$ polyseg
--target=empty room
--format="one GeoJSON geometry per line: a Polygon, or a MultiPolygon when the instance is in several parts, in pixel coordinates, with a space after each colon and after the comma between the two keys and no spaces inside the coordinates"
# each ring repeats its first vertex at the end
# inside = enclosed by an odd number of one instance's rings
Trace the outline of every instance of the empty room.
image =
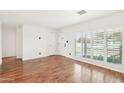
{"type": "Polygon", "coordinates": [[[0,83],[123,83],[124,81],[124,10],[0,10],[0,83]]]}

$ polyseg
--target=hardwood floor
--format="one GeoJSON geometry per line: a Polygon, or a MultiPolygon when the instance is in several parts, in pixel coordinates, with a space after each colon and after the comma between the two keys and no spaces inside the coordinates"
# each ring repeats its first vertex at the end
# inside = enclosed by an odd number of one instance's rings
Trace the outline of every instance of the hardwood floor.
{"type": "Polygon", "coordinates": [[[43,58],[26,61],[22,62],[21,60],[17,60],[14,58],[7,58],[3,59],[3,63],[0,67],[0,82],[6,83],[4,82],[23,83],[44,83],[74,83],[78,82],[80,83],[85,82],[89,83],[96,82],[116,82],[114,83],[124,82],[124,74],[117,72],[113,71],[103,68],[88,64],[73,60],[65,57],[59,56],[52,56],[44,58],[43,58]]]}

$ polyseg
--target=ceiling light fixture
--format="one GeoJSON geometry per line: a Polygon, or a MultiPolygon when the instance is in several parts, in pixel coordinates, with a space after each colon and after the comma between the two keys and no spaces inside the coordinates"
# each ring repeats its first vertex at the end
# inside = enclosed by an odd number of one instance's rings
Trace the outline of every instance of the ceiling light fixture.
{"type": "Polygon", "coordinates": [[[86,13],[86,11],[84,10],[80,10],[82,11],[78,11],[77,14],[81,15],[86,13]]]}

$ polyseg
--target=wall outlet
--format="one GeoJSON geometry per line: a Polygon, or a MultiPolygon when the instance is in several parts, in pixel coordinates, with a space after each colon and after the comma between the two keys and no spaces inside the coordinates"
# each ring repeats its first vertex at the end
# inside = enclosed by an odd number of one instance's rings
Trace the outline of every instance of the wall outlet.
{"type": "Polygon", "coordinates": [[[39,52],[39,55],[41,55],[41,52],[39,52]]]}
{"type": "Polygon", "coordinates": [[[41,38],[42,37],[39,37],[39,41],[41,38]]]}
{"type": "Polygon", "coordinates": [[[68,43],[68,40],[65,42],[68,43]]]}

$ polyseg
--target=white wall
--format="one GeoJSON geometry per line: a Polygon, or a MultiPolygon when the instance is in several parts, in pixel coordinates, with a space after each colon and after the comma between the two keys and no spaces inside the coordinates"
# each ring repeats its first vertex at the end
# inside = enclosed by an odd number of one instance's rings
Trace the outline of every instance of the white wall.
{"type": "Polygon", "coordinates": [[[54,54],[55,50],[55,42],[54,38],[55,40],[54,35],[55,31],[53,31],[53,30],[38,26],[24,24],[22,28],[23,32],[23,42],[22,40],[23,44],[22,43],[23,47],[23,52],[22,57],[23,55],[23,60],[31,59],[36,58],[48,56],[54,54]],[[39,55],[39,52],[41,52],[41,55],[39,55]],[[40,41],[39,38],[39,37],[41,37],[40,41]]]}
{"type": "Polygon", "coordinates": [[[2,32],[2,52],[3,50],[2,55],[2,57],[17,56],[17,58],[22,58],[24,60],[36,58],[43,57],[56,54],[56,31],[51,29],[48,29],[43,27],[32,25],[28,25],[26,24],[17,26],[11,25],[4,25],[6,24],[2,25],[3,29],[2,30],[3,34],[2,32]],[[41,55],[39,55],[39,52],[41,52],[41,55]],[[40,41],[39,38],[39,37],[41,37],[40,41]]]}
{"type": "Polygon", "coordinates": [[[2,25],[2,57],[16,56],[16,32],[17,28],[15,26],[11,25],[2,25]]]}
{"type": "Polygon", "coordinates": [[[2,62],[2,34],[1,23],[0,24],[0,65],[2,62]]]}
{"type": "Polygon", "coordinates": [[[44,32],[46,33],[46,43],[47,41],[46,46],[47,50],[46,48],[47,54],[48,55],[56,55],[57,53],[56,48],[57,50],[56,41],[57,37],[56,36],[56,31],[55,30],[53,31],[48,31],[44,32]]]}
{"type": "MultiPolygon", "coordinates": [[[[122,27],[124,31],[124,12],[119,12],[121,13],[117,13],[113,15],[111,15],[104,17],[96,19],[75,25],[61,29],[60,28],[60,33],[58,33],[58,44],[56,45],[60,45],[58,47],[59,52],[58,54],[72,58],[78,60],[85,62],[89,62],[88,63],[97,65],[106,67],[107,68],[113,69],[121,72],[124,72],[124,65],[119,65],[111,64],[104,62],[98,62],[95,60],[90,60],[82,58],[75,57],[75,33],[80,32],[93,31],[97,31],[95,30],[100,31],[101,29],[105,29],[118,27],[122,27]],[[69,45],[68,43],[66,48],[65,49],[64,44],[67,41],[65,40],[69,40],[69,45]],[[73,55],[69,55],[70,52],[73,55]]],[[[124,53],[124,47],[123,49],[123,55],[124,53]]],[[[124,64],[124,60],[123,58],[123,62],[124,64]]],[[[124,54],[123,57],[124,59],[124,54]]]]}
{"type": "Polygon", "coordinates": [[[20,24],[17,28],[16,37],[16,53],[17,59],[23,58],[22,57],[22,26],[20,24]]]}

